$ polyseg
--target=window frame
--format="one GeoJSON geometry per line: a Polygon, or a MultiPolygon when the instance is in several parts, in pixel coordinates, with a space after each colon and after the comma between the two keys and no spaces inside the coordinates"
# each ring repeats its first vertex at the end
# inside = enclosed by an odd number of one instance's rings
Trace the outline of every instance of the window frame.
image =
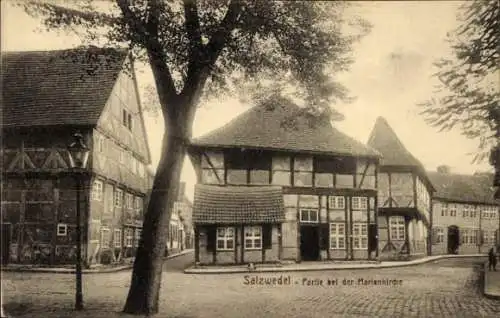
{"type": "Polygon", "coordinates": [[[134,247],[136,247],[136,249],[139,245],[140,238],[142,233],[142,228],[135,228],[134,231],[134,247]]]}
{"type": "Polygon", "coordinates": [[[263,231],[262,226],[245,226],[244,231],[244,246],[245,250],[262,250],[263,246],[262,237],[262,233],[263,231]],[[258,242],[258,246],[256,246],[256,242],[258,242]],[[252,242],[248,244],[247,245],[248,241],[252,242]]]}
{"type": "Polygon", "coordinates": [[[216,247],[216,251],[232,251],[234,250],[235,242],[235,228],[233,227],[217,227],[216,230],[216,242],[215,240],[216,247]],[[219,242],[223,242],[223,247],[219,247],[219,242]],[[228,242],[232,242],[232,246],[228,248],[228,242]],[[231,235],[227,235],[230,229],[231,235]],[[224,235],[219,235],[222,231],[224,235]]]}
{"type": "Polygon", "coordinates": [[[345,222],[332,222],[330,223],[329,232],[329,249],[332,250],[345,250],[346,248],[346,226],[345,222]],[[339,228],[342,228],[343,233],[339,233],[339,228]],[[339,242],[342,240],[343,244],[341,248],[339,242]],[[333,245],[332,242],[336,242],[333,245]],[[335,229],[334,231],[332,230],[335,229]]]}
{"type": "Polygon", "coordinates": [[[67,236],[68,234],[68,225],[65,223],[58,223],[57,226],[57,235],[58,237],[67,236]]]}
{"type": "Polygon", "coordinates": [[[114,202],[114,206],[118,208],[124,207],[123,206],[123,195],[124,191],[122,189],[116,188],[114,192],[114,199],[113,197],[114,202]]]}
{"type": "Polygon", "coordinates": [[[345,206],[346,201],[346,197],[344,196],[329,196],[329,209],[332,210],[345,210],[346,204],[345,206]],[[339,204],[339,199],[341,199],[342,204],[339,204]]]}
{"type": "Polygon", "coordinates": [[[389,228],[390,240],[393,241],[402,241],[406,240],[407,233],[406,232],[406,228],[405,221],[404,217],[400,216],[391,216],[389,219],[389,228]],[[394,236],[393,229],[395,229],[396,235],[396,239],[394,236]],[[401,240],[401,233],[403,238],[401,240]]]}
{"type": "Polygon", "coordinates": [[[364,222],[353,222],[352,225],[352,243],[353,241],[352,248],[354,250],[366,250],[368,247],[368,224],[364,222]],[[355,243],[358,241],[359,245],[355,243]]]}
{"type": "Polygon", "coordinates": [[[122,230],[120,229],[114,229],[113,236],[113,246],[116,248],[121,248],[122,246],[122,230]]]}
{"type": "Polygon", "coordinates": [[[101,227],[100,232],[100,247],[104,249],[108,249],[111,248],[111,233],[109,228],[107,227],[101,227]]]}
{"type": "Polygon", "coordinates": [[[351,198],[351,206],[352,210],[361,211],[367,211],[368,209],[368,197],[364,196],[354,196],[352,197],[351,198]],[[354,202],[357,202],[356,207],[355,206],[354,202]]]}
{"type": "Polygon", "coordinates": [[[133,247],[134,243],[133,244],[134,238],[134,229],[129,227],[124,229],[124,247],[133,247]]]}
{"type": "Polygon", "coordinates": [[[319,223],[320,216],[319,214],[319,210],[318,208],[304,207],[300,207],[299,210],[299,218],[300,223],[310,223],[314,224],[319,223]],[[311,212],[315,212],[316,216],[316,220],[311,220],[311,212]],[[307,212],[308,218],[309,219],[305,220],[303,218],[303,213],[306,214],[303,212],[307,212]]]}
{"type": "Polygon", "coordinates": [[[445,243],[444,242],[444,230],[446,230],[442,227],[436,227],[436,240],[435,244],[445,243]]]}
{"type": "Polygon", "coordinates": [[[92,183],[91,199],[94,201],[101,201],[103,200],[104,184],[101,180],[94,180],[93,185],[92,183]]]}

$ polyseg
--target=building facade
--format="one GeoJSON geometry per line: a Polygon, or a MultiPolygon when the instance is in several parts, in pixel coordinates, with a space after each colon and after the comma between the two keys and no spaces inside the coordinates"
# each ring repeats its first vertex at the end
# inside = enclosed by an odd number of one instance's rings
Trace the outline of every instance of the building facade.
{"type": "Polygon", "coordinates": [[[67,147],[76,131],[81,132],[90,151],[88,164],[81,177],[83,185],[79,202],[83,215],[83,251],[85,265],[117,263],[134,256],[141,231],[143,212],[151,186],[150,157],[135,76],[128,66],[131,62],[127,51],[92,47],[57,51],[33,52],[9,52],[2,54],[3,115],[2,122],[3,143],[2,148],[2,263],[57,264],[73,263],[75,256],[76,199],[75,176],[70,168],[67,147]]]}
{"type": "Polygon", "coordinates": [[[177,199],[174,203],[168,230],[167,237],[166,254],[172,254],[180,252],[186,249],[193,249],[194,239],[194,232],[192,224],[192,204],[185,194],[185,182],[180,182],[177,199]]]}
{"type": "Polygon", "coordinates": [[[384,118],[379,117],[376,122],[368,141],[368,145],[379,151],[382,155],[378,176],[379,241],[381,252],[380,259],[405,259],[430,255],[430,235],[432,223],[432,212],[431,199],[434,189],[422,165],[404,146],[388,123],[384,118]]]}
{"type": "Polygon", "coordinates": [[[271,107],[263,105],[252,108],[223,127],[193,141],[189,153],[199,180],[195,188],[193,208],[193,222],[195,229],[195,259],[199,264],[224,264],[285,261],[308,261],[337,259],[346,260],[371,259],[377,257],[377,169],[380,153],[334,129],[329,121],[317,119],[315,123],[296,106],[283,99],[271,107]],[[282,125],[289,117],[294,119],[293,128],[282,125]]]}
{"type": "Polygon", "coordinates": [[[500,204],[494,200],[494,189],[492,185],[493,175],[464,175],[451,173],[447,167],[441,166],[437,172],[429,172],[430,177],[437,190],[433,200],[433,229],[432,250],[434,255],[447,254],[468,254],[487,253],[490,248],[498,246],[498,239],[500,204]]]}

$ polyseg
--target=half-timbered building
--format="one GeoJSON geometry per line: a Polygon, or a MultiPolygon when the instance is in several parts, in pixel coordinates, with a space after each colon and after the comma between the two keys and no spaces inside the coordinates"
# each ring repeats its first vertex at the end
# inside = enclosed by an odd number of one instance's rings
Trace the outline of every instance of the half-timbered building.
{"type": "Polygon", "coordinates": [[[422,165],[405,147],[385,118],[378,117],[368,141],[368,145],[379,151],[382,155],[378,175],[378,214],[380,259],[406,259],[430,254],[430,232],[432,221],[432,209],[431,200],[434,189],[422,165]]]}
{"type": "Polygon", "coordinates": [[[84,215],[83,247],[85,264],[114,263],[134,256],[141,230],[143,209],[151,182],[150,157],[137,85],[129,54],[124,50],[86,47],[66,50],[2,53],[2,199],[1,203],[2,223],[2,259],[3,263],[61,264],[74,262],[75,255],[76,197],[74,176],[70,170],[67,148],[75,132],[80,132],[90,150],[89,161],[83,175],[83,186],[80,205],[84,215]]]}
{"type": "Polygon", "coordinates": [[[283,99],[276,104],[256,106],[237,117],[226,125],[192,141],[189,153],[197,175],[198,183],[195,187],[193,207],[193,222],[195,229],[195,259],[198,264],[234,264],[284,261],[309,261],[334,259],[347,260],[370,259],[376,257],[377,251],[376,233],[377,223],[377,182],[376,174],[379,157],[378,152],[335,129],[329,120],[312,119],[296,105],[283,99]]]}
{"type": "Polygon", "coordinates": [[[491,247],[495,247],[499,244],[498,237],[499,226],[500,202],[494,199],[494,190],[492,186],[493,174],[477,174],[471,175],[452,173],[448,167],[442,165],[437,171],[427,173],[436,189],[436,193],[433,197],[433,220],[432,251],[433,255],[448,254],[470,254],[487,253],[491,247]]]}

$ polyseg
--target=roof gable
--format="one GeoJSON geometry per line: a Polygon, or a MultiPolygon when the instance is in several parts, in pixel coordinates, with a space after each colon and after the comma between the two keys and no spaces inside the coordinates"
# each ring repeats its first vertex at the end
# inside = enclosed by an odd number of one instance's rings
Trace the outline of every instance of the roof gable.
{"type": "Polygon", "coordinates": [[[2,127],[9,127],[67,125],[95,125],[99,118],[127,54],[126,50],[107,48],[88,47],[72,49],[49,51],[3,52],[1,70],[3,112],[2,127]]]}
{"type": "Polygon", "coordinates": [[[382,155],[381,165],[392,166],[405,166],[422,167],[422,163],[417,159],[407,150],[385,118],[381,117],[378,117],[368,140],[368,145],[378,150],[382,155]]]}
{"type": "Polygon", "coordinates": [[[494,189],[492,186],[493,175],[470,175],[435,172],[427,172],[430,179],[436,190],[434,196],[437,198],[460,202],[499,204],[494,199],[494,189]]]}
{"type": "Polygon", "coordinates": [[[260,105],[252,108],[238,116],[227,124],[201,137],[194,139],[192,143],[194,146],[237,147],[259,148],[303,152],[314,152],[353,156],[365,156],[378,157],[379,155],[377,151],[335,129],[329,122],[316,119],[312,121],[299,106],[283,100],[277,105],[260,105]]]}

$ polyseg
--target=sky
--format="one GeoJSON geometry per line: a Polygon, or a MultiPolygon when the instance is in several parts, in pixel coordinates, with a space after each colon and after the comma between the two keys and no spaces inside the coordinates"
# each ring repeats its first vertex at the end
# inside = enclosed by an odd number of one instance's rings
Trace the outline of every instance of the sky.
{"type": "MultiPolygon", "coordinates": [[[[385,117],[408,150],[429,170],[435,170],[437,166],[444,164],[450,166],[452,172],[469,174],[478,171],[492,171],[487,162],[473,165],[471,153],[476,150],[477,142],[463,137],[458,129],[447,132],[441,132],[425,123],[416,105],[432,96],[436,80],[430,76],[436,71],[431,64],[436,60],[451,53],[445,39],[446,33],[457,26],[456,13],[461,1],[382,1],[356,2],[351,10],[369,21],[373,26],[372,31],[354,46],[355,62],[348,72],[336,76],[356,98],[354,102],[334,107],[346,116],[344,121],[335,123],[339,130],[365,143],[378,116],[385,117]]],[[[2,28],[1,45],[2,51],[47,50],[73,47],[81,44],[80,38],[62,33],[36,31],[41,22],[29,16],[21,9],[2,1],[2,28]]],[[[240,103],[238,98],[227,97],[201,106],[197,113],[193,129],[193,137],[202,135],[224,124],[251,106],[240,103]]],[[[154,167],[159,160],[163,130],[162,120],[146,113],[146,125],[154,167]]],[[[181,180],[186,182],[186,194],[192,199],[193,187],[196,182],[194,171],[189,160],[185,160],[181,180]]],[[[153,82],[150,71],[146,69],[137,74],[141,88],[153,82]]]]}

